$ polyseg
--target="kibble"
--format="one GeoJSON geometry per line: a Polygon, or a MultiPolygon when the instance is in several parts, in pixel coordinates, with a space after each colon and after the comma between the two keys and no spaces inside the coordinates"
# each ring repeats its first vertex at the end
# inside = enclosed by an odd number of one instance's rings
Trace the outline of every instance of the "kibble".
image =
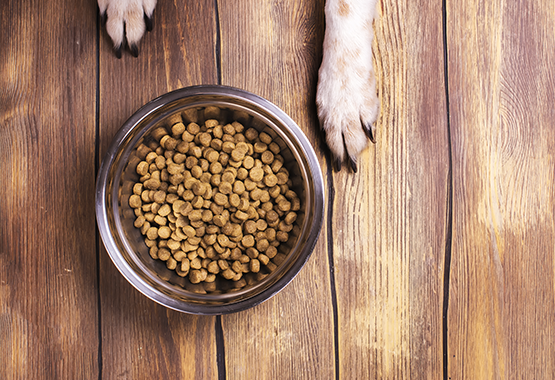
{"type": "Polygon", "coordinates": [[[179,277],[187,277],[191,284],[203,284],[205,291],[218,291],[221,281],[229,280],[229,287],[237,289],[263,279],[286,259],[288,251],[279,247],[299,232],[298,215],[301,205],[300,197],[290,188],[292,184],[279,144],[267,133],[244,127],[239,121],[223,125],[218,121],[219,109],[206,108],[205,115],[212,115],[203,123],[175,123],[170,127],[158,127],[151,134],[152,140],[138,145],[137,154],[140,160],[135,169],[140,179],[133,186],[128,202],[136,217],[134,225],[143,234],[152,259],[164,261],[167,268],[176,272],[179,277]]]}

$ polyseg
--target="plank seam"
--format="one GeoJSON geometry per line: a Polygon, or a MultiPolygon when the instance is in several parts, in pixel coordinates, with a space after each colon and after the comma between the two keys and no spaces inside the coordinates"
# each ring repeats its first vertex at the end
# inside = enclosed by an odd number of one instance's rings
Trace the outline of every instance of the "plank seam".
{"type": "Polygon", "coordinates": [[[222,319],[221,315],[217,315],[215,321],[215,337],[216,341],[217,361],[218,376],[218,380],[226,380],[225,350],[224,333],[223,335],[222,319]]]}
{"type": "MultiPolygon", "coordinates": [[[[216,352],[217,369],[218,375],[218,380],[226,380],[225,345],[222,322],[222,315],[217,315],[215,319],[215,330],[216,352]]],[[[215,55],[217,78],[217,84],[222,85],[221,68],[221,33],[218,0],[214,0],[215,22],[216,33],[215,40],[215,55]]]]}
{"type": "Polygon", "coordinates": [[[330,153],[328,151],[325,156],[327,167],[328,202],[327,229],[327,249],[329,266],[330,284],[330,291],[331,295],[333,316],[334,338],[335,377],[336,380],[340,380],[339,353],[338,310],[335,277],[334,255],[333,244],[333,204],[335,197],[335,191],[333,179],[333,173],[331,163],[330,153]]]}
{"type": "MultiPolygon", "coordinates": [[[[95,151],[94,155],[95,175],[95,179],[98,172],[100,164],[100,132],[99,128],[100,114],[100,40],[101,26],[99,13],[97,13],[96,26],[96,86],[95,117],[95,151]]],[[[98,379],[101,380],[103,376],[102,345],[102,318],[101,305],[100,282],[100,238],[97,224],[95,222],[95,239],[96,261],[97,302],[98,336],[98,351],[97,355],[98,367],[98,379]]]]}
{"type": "Polygon", "coordinates": [[[450,113],[449,82],[448,51],[447,26],[447,0],[442,0],[443,57],[444,61],[444,82],[445,90],[447,138],[448,142],[448,164],[447,187],[446,222],[446,234],[444,264],[444,290],[443,299],[442,322],[443,358],[443,376],[444,380],[449,380],[449,370],[448,363],[449,359],[448,344],[448,319],[449,297],[450,274],[451,270],[453,211],[453,182],[452,141],[451,136],[450,113]]]}
{"type": "Polygon", "coordinates": [[[219,13],[218,0],[214,0],[215,16],[216,26],[215,24],[216,29],[215,44],[215,55],[217,74],[217,84],[220,85],[222,84],[221,67],[221,41],[220,20],[219,13]]]}

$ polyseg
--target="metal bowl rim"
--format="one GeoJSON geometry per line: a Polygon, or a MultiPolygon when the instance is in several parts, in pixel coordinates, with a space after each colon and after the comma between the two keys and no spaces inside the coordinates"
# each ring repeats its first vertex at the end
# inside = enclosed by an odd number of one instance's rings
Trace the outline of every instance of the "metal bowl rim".
{"type": "MultiPolygon", "coordinates": [[[[141,293],[152,300],[171,309],[192,314],[213,315],[232,313],[250,308],[272,297],[284,288],[296,277],[311,255],[319,236],[323,220],[324,207],[323,203],[324,193],[323,179],[318,160],[312,146],[298,125],[281,109],[269,101],[250,92],[232,87],[217,85],[200,85],[179,89],[160,96],[147,103],[139,109],[123,124],[114,137],[106,153],[98,171],[96,191],[96,202],[95,206],[97,223],[103,243],[112,261],[118,270],[129,283],[141,293]],[[314,215],[314,222],[308,232],[308,238],[299,256],[286,273],[267,289],[246,299],[234,303],[217,305],[209,305],[189,303],[175,299],[154,289],[139,276],[123,257],[110,231],[107,210],[104,206],[108,200],[106,192],[109,172],[121,144],[126,138],[141,122],[146,117],[156,112],[159,108],[181,99],[194,96],[224,96],[229,103],[235,99],[239,99],[262,109],[278,120],[281,127],[285,127],[290,131],[301,148],[308,165],[308,170],[314,185],[314,207],[312,211],[314,215]]],[[[143,129],[149,129],[147,124],[143,129]]]]}

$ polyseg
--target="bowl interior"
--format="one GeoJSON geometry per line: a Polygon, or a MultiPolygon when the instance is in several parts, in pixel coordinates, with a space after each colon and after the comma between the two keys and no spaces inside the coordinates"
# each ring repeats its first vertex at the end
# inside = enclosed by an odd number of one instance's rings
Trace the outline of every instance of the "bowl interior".
{"type": "Polygon", "coordinates": [[[311,147],[298,127],[282,112],[274,106],[261,100],[221,94],[201,94],[184,97],[154,101],[141,109],[126,123],[115,140],[106,182],[105,198],[106,214],[113,247],[105,243],[111,258],[122,274],[141,292],[156,301],[176,310],[205,314],[224,313],[252,306],[270,297],[285,286],[296,275],[310,255],[320,230],[323,208],[323,187],[320,170],[311,147]],[[186,125],[192,121],[200,125],[206,120],[217,118],[222,125],[236,121],[242,123],[246,129],[251,127],[269,134],[279,146],[292,182],[292,188],[301,200],[301,208],[297,213],[297,224],[289,234],[289,241],[280,245],[280,251],[287,254],[286,259],[262,280],[247,285],[241,289],[233,288],[232,283],[218,276],[217,292],[207,292],[202,284],[192,284],[187,277],[181,277],[167,268],[164,262],[151,258],[143,236],[133,224],[136,217],[128,201],[134,185],[140,177],[136,174],[136,166],[141,160],[137,155],[136,149],[138,145],[151,139],[151,131],[163,125],[170,131],[171,126],[180,121],[186,125]]]}

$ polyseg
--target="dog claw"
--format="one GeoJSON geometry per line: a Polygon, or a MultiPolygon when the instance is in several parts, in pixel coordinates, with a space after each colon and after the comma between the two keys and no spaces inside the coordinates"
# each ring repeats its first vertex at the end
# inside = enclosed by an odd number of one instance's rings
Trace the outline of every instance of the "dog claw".
{"type": "Polygon", "coordinates": [[[371,142],[375,144],[376,142],[373,131],[374,129],[372,124],[367,124],[363,123],[362,126],[363,126],[363,130],[371,142]]]}
{"type": "Polygon", "coordinates": [[[337,172],[341,171],[342,167],[342,161],[341,159],[337,157],[333,157],[333,168],[335,172],[337,172]]]}
{"type": "Polygon", "coordinates": [[[353,173],[357,173],[357,165],[355,160],[353,160],[349,155],[348,158],[348,162],[351,169],[353,173]]]}
{"type": "Polygon", "coordinates": [[[139,54],[139,50],[137,45],[135,44],[131,44],[129,47],[131,53],[133,57],[137,58],[139,54]]]}
{"type": "Polygon", "coordinates": [[[114,52],[116,57],[119,59],[121,59],[122,55],[122,45],[118,45],[120,46],[114,48],[114,52]]]}
{"type": "Polygon", "coordinates": [[[153,22],[152,18],[148,16],[145,13],[144,17],[146,29],[148,32],[152,31],[153,27],[153,22]]]}
{"type": "Polygon", "coordinates": [[[107,14],[106,12],[102,12],[100,13],[100,17],[101,25],[104,26],[105,26],[107,21],[107,14]]]}

